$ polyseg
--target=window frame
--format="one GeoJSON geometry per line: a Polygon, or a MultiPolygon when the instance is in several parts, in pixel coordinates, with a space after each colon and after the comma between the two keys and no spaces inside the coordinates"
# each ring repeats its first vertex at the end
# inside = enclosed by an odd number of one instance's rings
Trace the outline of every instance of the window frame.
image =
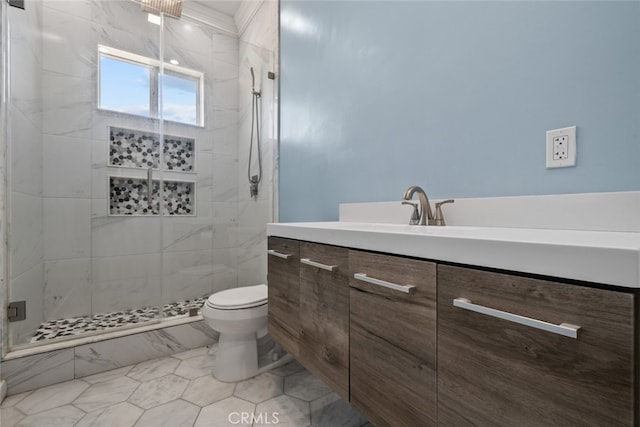
{"type": "Polygon", "coordinates": [[[98,60],[97,81],[97,110],[112,112],[140,117],[155,119],[160,119],[161,112],[160,105],[161,75],[166,74],[171,76],[196,81],[196,124],[163,119],[163,120],[184,125],[193,126],[204,127],[204,72],[193,70],[188,68],[154,59],[122,50],[98,44],[97,49],[98,60]],[[113,110],[103,107],[101,103],[102,70],[101,61],[103,57],[148,68],[150,73],[149,116],[144,116],[136,114],[113,110]]]}

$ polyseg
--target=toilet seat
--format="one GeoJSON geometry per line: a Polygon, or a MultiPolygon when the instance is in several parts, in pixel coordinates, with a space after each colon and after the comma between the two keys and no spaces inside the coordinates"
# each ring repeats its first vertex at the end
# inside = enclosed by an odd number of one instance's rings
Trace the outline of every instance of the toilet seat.
{"type": "Polygon", "coordinates": [[[213,294],[207,299],[206,306],[214,309],[223,310],[237,310],[251,308],[261,306],[267,304],[268,290],[267,285],[261,284],[260,285],[248,286],[224,290],[213,294]]]}

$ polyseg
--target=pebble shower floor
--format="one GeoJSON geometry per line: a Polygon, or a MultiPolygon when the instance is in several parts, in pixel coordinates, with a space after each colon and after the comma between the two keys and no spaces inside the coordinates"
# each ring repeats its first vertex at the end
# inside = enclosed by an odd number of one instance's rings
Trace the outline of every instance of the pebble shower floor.
{"type": "MultiPolygon", "coordinates": [[[[115,328],[141,323],[159,318],[159,307],[145,307],[147,308],[134,309],[109,313],[103,313],[90,316],[75,317],[71,318],[52,320],[42,323],[38,328],[31,342],[35,342],[63,337],[79,335],[88,332],[109,330],[115,328]]],[[[191,309],[195,309],[200,310],[206,299],[207,298],[204,297],[167,304],[162,307],[162,318],[167,318],[188,315],[191,309]]]]}

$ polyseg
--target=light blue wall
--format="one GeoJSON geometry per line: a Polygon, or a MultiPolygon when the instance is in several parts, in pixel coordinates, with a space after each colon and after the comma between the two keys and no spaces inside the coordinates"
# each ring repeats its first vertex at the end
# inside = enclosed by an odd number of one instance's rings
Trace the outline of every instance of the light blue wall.
{"type": "Polygon", "coordinates": [[[281,0],[281,66],[280,221],[335,220],[340,202],[399,200],[407,186],[420,184],[431,198],[499,196],[640,190],[640,2],[551,2],[315,1],[281,0]],[[546,170],[545,165],[545,133],[548,129],[577,125],[577,167],[546,170]]]}

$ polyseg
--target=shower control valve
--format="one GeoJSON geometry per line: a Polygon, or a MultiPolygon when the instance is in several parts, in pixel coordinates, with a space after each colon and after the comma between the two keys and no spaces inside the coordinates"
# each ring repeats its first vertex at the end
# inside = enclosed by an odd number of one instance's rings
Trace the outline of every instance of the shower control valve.
{"type": "Polygon", "coordinates": [[[258,194],[258,184],[259,182],[258,175],[252,175],[250,179],[250,196],[255,198],[258,194]]]}

